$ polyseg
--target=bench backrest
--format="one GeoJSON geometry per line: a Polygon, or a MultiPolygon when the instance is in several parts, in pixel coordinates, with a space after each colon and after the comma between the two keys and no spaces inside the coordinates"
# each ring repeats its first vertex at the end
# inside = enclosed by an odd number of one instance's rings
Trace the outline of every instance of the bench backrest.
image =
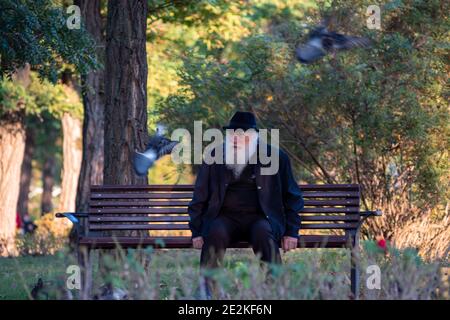
{"type": "MultiPolygon", "coordinates": [[[[171,234],[190,235],[188,223],[187,206],[192,199],[193,191],[193,185],[158,185],[136,186],[112,185],[93,185],[91,189],[89,208],[89,217],[88,232],[97,234],[101,231],[136,230],[146,230],[158,235],[171,234]]],[[[306,207],[299,213],[301,217],[301,230],[319,230],[320,235],[325,231],[337,234],[356,229],[359,220],[360,192],[358,184],[308,185],[301,184],[300,187],[303,192],[306,207]]]]}

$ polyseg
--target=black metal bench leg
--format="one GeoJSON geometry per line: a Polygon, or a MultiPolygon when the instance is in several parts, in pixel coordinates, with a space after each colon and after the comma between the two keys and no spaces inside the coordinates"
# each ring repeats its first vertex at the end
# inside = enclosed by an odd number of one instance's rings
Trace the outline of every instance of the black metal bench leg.
{"type": "Polygon", "coordinates": [[[351,282],[351,287],[352,299],[359,299],[360,290],[360,270],[359,260],[360,258],[358,233],[354,233],[352,239],[353,237],[353,241],[351,249],[351,276],[350,274],[351,282]]]}
{"type": "Polygon", "coordinates": [[[92,260],[91,249],[87,246],[79,246],[78,251],[78,262],[81,269],[81,300],[87,300],[91,298],[92,280],[92,260]]]}
{"type": "Polygon", "coordinates": [[[358,258],[358,253],[354,253],[354,249],[353,248],[351,255],[351,286],[352,298],[354,299],[358,299],[359,297],[360,276],[359,266],[357,262],[358,258]]]}

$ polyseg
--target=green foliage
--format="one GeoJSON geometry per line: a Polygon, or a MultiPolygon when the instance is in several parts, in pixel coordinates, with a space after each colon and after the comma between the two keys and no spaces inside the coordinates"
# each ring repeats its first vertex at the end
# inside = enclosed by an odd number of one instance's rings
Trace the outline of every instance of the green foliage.
{"type": "Polygon", "coordinates": [[[180,58],[189,53],[204,56],[209,54],[220,55],[228,50],[228,43],[238,40],[245,36],[250,34],[251,22],[246,16],[246,3],[242,1],[174,1],[174,5],[165,6],[165,1],[153,1],[149,9],[151,23],[149,29],[148,56],[149,72],[148,83],[149,125],[153,128],[159,119],[158,113],[153,108],[158,101],[176,93],[183,86],[180,82],[180,77],[177,72],[183,65],[184,61],[180,58]]]}
{"type": "Polygon", "coordinates": [[[23,109],[28,116],[36,116],[43,119],[50,116],[44,116],[47,114],[53,117],[60,118],[66,111],[76,116],[81,117],[83,112],[82,104],[77,93],[72,89],[62,84],[54,84],[45,79],[40,79],[36,73],[32,72],[30,76],[30,83],[26,90],[22,85],[5,78],[0,81],[0,115],[17,111],[18,107],[23,109]]]}
{"type": "Polygon", "coordinates": [[[449,5],[438,1],[399,1],[382,3],[382,30],[367,29],[365,11],[370,1],[353,0],[349,1],[319,1],[317,7],[307,6],[295,9],[282,1],[272,4],[262,1],[248,1],[245,6],[247,14],[243,18],[253,27],[239,39],[228,39],[221,51],[198,51],[195,47],[181,55],[183,65],[179,72],[178,91],[157,100],[155,112],[160,114],[160,120],[172,127],[192,128],[193,120],[203,120],[208,127],[220,127],[236,109],[255,111],[262,127],[280,128],[282,146],[292,155],[299,179],[306,182],[359,183],[363,186],[363,207],[384,209],[387,216],[383,231],[388,239],[395,230],[424,211],[436,206],[444,207],[448,193],[447,175],[450,128],[449,114],[447,106],[448,96],[447,57],[445,49],[448,42],[449,21],[446,17],[449,5]],[[294,51],[297,44],[304,41],[310,25],[315,25],[328,15],[331,29],[343,33],[370,37],[375,42],[371,49],[358,49],[323,58],[320,62],[304,66],[295,60],[294,51]]]}
{"type": "Polygon", "coordinates": [[[169,155],[162,158],[156,162],[154,167],[150,170],[148,176],[149,184],[194,184],[194,177],[191,173],[191,168],[189,165],[177,164],[173,163],[169,155]]]}
{"type": "Polygon", "coordinates": [[[27,92],[25,88],[21,85],[8,80],[0,80],[0,116],[4,113],[8,113],[12,111],[18,110],[25,109],[25,106],[31,110],[35,109],[34,100],[27,92]]]}
{"type": "Polygon", "coordinates": [[[41,78],[46,78],[55,83],[58,77],[58,71],[64,62],[74,65],[81,74],[85,73],[90,69],[98,66],[95,56],[95,44],[84,28],[76,29],[69,29],[66,24],[69,15],[65,13],[65,8],[58,5],[56,1],[50,0],[21,0],[17,1],[7,0],[0,0],[0,23],[2,27],[0,34],[0,77],[9,76],[28,62],[34,70],[38,71],[41,78]]]}

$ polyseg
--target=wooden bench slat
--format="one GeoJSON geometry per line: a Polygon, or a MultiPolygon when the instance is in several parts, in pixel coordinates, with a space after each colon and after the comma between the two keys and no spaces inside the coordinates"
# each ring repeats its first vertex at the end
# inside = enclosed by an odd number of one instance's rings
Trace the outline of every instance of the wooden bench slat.
{"type": "Polygon", "coordinates": [[[355,223],[301,223],[301,225],[300,229],[355,229],[357,228],[357,224],[355,223]]]}
{"type": "MultiPolygon", "coordinates": [[[[302,193],[304,198],[359,198],[359,192],[353,191],[305,191],[302,193]]],[[[150,191],[146,192],[126,192],[126,194],[148,195],[148,199],[159,199],[163,200],[172,199],[191,199],[193,196],[193,192],[159,192],[150,191]]],[[[94,200],[100,199],[104,196],[106,197],[113,194],[123,194],[125,190],[110,192],[106,190],[106,191],[92,193],[91,196],[94,200]]]]}
{"type": "Polygon", "coordinates": [[[315,215],[301,215],[301,221],[359,221],[360,217],[359,215],[355,214],[351,215],[319,215],[321,216],[315,215]]]}
{"type": "Polygon", "coordinates": [[[156,184],[151,185],[91,185],[91,192],[96,192],[105,190],[110,191],[123,191],[121,190],[134,191],[150,190],[155,191],[193,191],[195,185],[189,184],[166,185],[156,184]]]}
{"type": "MultiPolygon", "coordinates": [[[[188,223],[181,223],[177,224],[171,223],[164,223],[156,224],[152,223],[144,224],[127,224],[123,223],[117,224],[91,223],[90,226],[90,230],[190,230],[188,223]]],[[[357,225],[356,223],[302,223],[300,229],[356,229],[357,225]]]]}
{"type": "MultiPolygon", "coordinates": [[[[126,201],[115,199],[123,199],[123,197],[117,196],[112,196],[116,194],[113,194],[104,195],[100,196],[97,194],[91,199],[90,206],[145,206],[162,204],[167,205],[188,205],[192,198],[192,193],[188,197],[186,193],[180,194],[171,194],[165,193],[163,194],[151,193],[145,194],[138,194],[138,198],[133,197],[126,201]],[[153,199],[146,201],[136,201],[136,199],[153,199]],[[185,200],[178,200],[183,199],[185,200]]],[[[323,192],[317,193],[304,193],[303,196],[305,199],[328,198],[343,198],[347,199],[352,198],[359,199],[358,193],[344,192],[335,192],[331,193],[323,192]]]]}
{"type": "Polygon", "coordinates": [[[307,206],[358,206],[359,204],[359,198],[357,199],[340,199],[320,200],[304,200],[304,205],[307,206]]]}
{"type": "MultiPolygon", "coordinates": [[[[171,216],[167,215],[159,216],[112,216],[94,215],[89,216],[89,221],[93,223],[110,222],[189,222],[191,218],[187,215],[179,216],[171,216]]],[[[303,221],[359,221],[359,215],[345,215],[333,216],[329,215],[325,216],[320,216],[315,215],[311,216],[302,216],[301,219],[303,221]]]]}
{"type": "MultiPolygon", "coordinates": [[[[162,243],[164,243],[164,248],[191,248],[192,244],[191,237],[181,236],[174,237],[148,237],[144,238],[130,237],[101,237],[103,238],[87,237],[81,238],[79,242],[80,244],[98,248],[114,248],[118,243],[122,247],[129,247],[152,246],[160,248],[162,243]]],[[[345,236],[323,235],[301,235],[298,246],[300,248],[312,248],[316,247],[331,248],[340,248],[345,247],[348,243],[348,238],[345,236]]],[[[230,248],[249,248],[250,244],[246,242],[238,242],[231,245],[230,248]]]]}
{"type": "Polygon", "coordinates": [[[189,215],[177,216],[170,216],[166,215],[162,216],[108,216],[95,216],[91,215],[89,218],[89,221],[95,223],[95,222],[99,223],[104,222],[189,222],[190,220],[189,215]]]}
{"type": "MultiPolygon", "coordinates": [[[[143,192],[139,193],[124,193],[128,195],[135,195],[133,194],[142,195],[146,195],[146,198],[151,199],[160,199],[164,200],[171,199],[192,199],[193,195],[193,192],[172,192],[174,193],[166,192],[150,192],[146,193],[143,192]]],[[[124,192],[119,193],[115,192],[114,193],[110,192],[97,192],[95,193],[91,193],[91,201],[99,201],[102,199],[110,199],[109,195],[117,194],[125,194],[123,193],[124,192]]]]}
{"type": "Polygon", "coordinates": [[[161,206],[187,206],[191,200],[179,200],[161,201],[157,201],[151,200],[149,201],[92,201],[90,204],[91,207],[140,207],[161,206]]]}
{"type": "MultiPolygon", "coordinates": [[[[90,204],[100,205],[103,203],[108,206],[112,202],[122,202],[126,203],[139,202],[145,203],[151,201],[155,202],[178,201],[191,201],[194,195],[187,196],[185,193],[181,194],[170,194],[161,195],[157,193],[150,193],[105,193],[91,194],[89,201],[90,204]]],[[[309,193],[303,193],[303,198],[307,201],[332,201],[359,200],[360,197],[349,192],[337,193],[320,192],[315,194],[309,193]]]]}
{"type": "Polygon", "coordinates": [[[188,224],[184,223],[176,224],[99,224],[93,223],[89,225],[91,230],[190,230],[188,224]]]}
{"type": "MultiPolygon", "coordinates": [[[[168,199],[192,199],[193,192],[163,192],[122,192],[125,190],[121,190],[121,192],[99,192],[91,193],[91,198],[93,201],[101,199],[159,199],[163,200],[168,199]]],[[[343,198],[347,199],[352,198],[359,199],[359,193],[357,192],[334,191],[308,192],[304,191],[303,194],[303,198],[307,199],[334,198],[343,198]]]]}
{"type": "Polygon", "coordinates": [[[358,213],[359,211],[359,206],[350,206],[348,207],[323,207],[307,208],[303,208],[300,214],[311,214],[315,213],[320,214],[325,214],[346,213],[358,213]]]}
{"type": "Polygon", "coordinates": [[[168,207],[166,208],[110,208],[90,208],[89,211],[90,214],[100,214],[98,213],[106,214],[110,213],[121,214],[178,214],[176,213],[184,214],[188,213],[186,207],[182,208],[168,207]]]}
{"type": "Polygon", "coordinates": [[[321,191],[317,192],[305,191],[302,190],[302,194],[304,198],[359,198],[360,194],[356,191],[321,191]]]}
{"type": "MultiPolygon", "coordinates": [[[[155,209],[159,209],[161,213],[166,212],[180,212],[187,211],[187,206],[183,206],[182,208],[173,208],[182,205],[177,205],[174,203],[170,203],[166,205],[157,205],[162,208],[157,208],[154,206],[135,208],[134,206],[124,207],[125,206],[119,207],[91,207],[89,210],[90,213],[152,213],[156,213],[155,209]]],[[[331,202],[332,201],[321,201],[317,200],[315,201],[311,201],[305,200],[305,206],[349,206],[353,207],[360,203],[356,200],[343,200],[339,201],[335,200],[331,202]]]]}
{"type": "MultiPolygon", "coordinates": [[[[165,207],[167,208],[101,208],[89,208],[89,214],[121,214],[125,215],[132,214],[145,214],[143,215],[152,214],[187,214],[187,208],[165,207]]],[[[359,212],[359,207],[318,207],[314,208],[304,208],[300,213],[301,215],[308,214],[329,214],[344,213],[351,214],[359,212]]]]}
{"type": "MultiPolygon", "coordinates": [[[[91,185],[91,192],[106,191],[161,191],[193,191],[194,185],[189,184],[167,185],[155,184],[153,185],[91,185]]],[[[304,184],[299,184],[300,188],[305,191],[320,191],[324,190],[345,191],[359,191],[359,184],[320,184],[316,185],[304,184]]]]}

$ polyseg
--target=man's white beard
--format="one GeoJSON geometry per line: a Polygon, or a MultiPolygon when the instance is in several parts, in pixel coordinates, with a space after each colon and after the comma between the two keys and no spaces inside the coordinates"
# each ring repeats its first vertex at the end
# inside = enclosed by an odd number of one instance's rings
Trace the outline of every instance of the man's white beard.
{"type": "Polygon", "coordinates": [[[234,152],[234,160],[231,160],[225,161],[226,167],[232,171],[235,178],[238,178],[247,165],[250,157],[254,155],[257,150],[258,141],[258,137],[256,136],[250,139],[249,144],[247,148],[244,147],[235,151],[232,143],[225,143],[225,159],[227,159],[227,154],[232,155],[234,152]],[[248,152],[245,150],[248,149],[248,152]],[[244,159],[244,161],[241,160],[244,159]]]}

